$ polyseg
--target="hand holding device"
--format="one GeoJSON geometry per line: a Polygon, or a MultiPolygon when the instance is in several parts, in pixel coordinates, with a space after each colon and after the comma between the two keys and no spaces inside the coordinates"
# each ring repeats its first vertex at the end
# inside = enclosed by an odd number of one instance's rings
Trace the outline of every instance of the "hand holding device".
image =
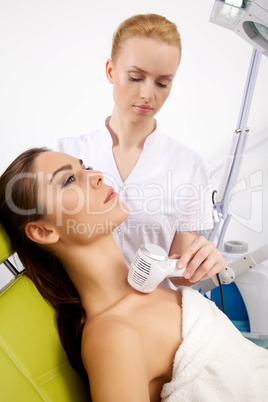
{"type": "Polygon", "coordinates": [[[141,246],[137,252],[131,264],[128,276],[128,283],[135,289],[143,293],[149,293],[156,289],[157,286],[167,277],[182,277],[186,268],[179,270],[176,266],[178,259],[168,259],[168,254],[162,247],[149,243],[148,243],[141,246]]]}

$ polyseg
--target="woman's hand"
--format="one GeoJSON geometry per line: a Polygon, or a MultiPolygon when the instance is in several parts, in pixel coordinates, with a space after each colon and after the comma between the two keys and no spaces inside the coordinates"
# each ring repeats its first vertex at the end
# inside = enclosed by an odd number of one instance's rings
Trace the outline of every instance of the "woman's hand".
{"type": "MultiPolygon", "coordinates": [[[[187,267],[184,273],[184,277],[191,284],[208,279],[220,272],[225,266],[225,261],[222,255],[216,247],[214,243],[209,241],[202,236],[198,236],[195,232],[191,233],[183,234],[178,234],[179,237],[184,236],[188,236],[183,238],[185,249],[182,251],[180,246],[180,255],[176,254],[171,255],[170,258],[180,258],[177,264],[178,270],[187,267]],[[189,237],[192,233],[193,238],[189,237]]],[[[186,284],[178,279],[178,282],[175,278],[171,280],[176,284],[186,284]]],[[[175,245],[180,239],[176,239],[176,242],[173,241],[171,252],[174,251],[175,245]]]]}

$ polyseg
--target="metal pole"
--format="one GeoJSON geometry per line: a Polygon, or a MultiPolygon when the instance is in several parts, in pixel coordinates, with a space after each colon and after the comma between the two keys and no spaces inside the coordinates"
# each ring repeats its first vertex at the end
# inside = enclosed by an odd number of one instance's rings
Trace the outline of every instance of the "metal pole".
{"type": "MultiPolygon", "coordinates": [[[[209,238],[212,242],[218,236],[217,246],[220,248],[229,220],[229,203],[230,193],[236,181],[243,157],[249,131],[246,127],[247,123],[254,91],[259,68],[261,58],[261,54],[257,49],[253,48],[252,54],[242,101],[239,115],[235,132],[239,137],[236,142],[232,164],[228,168],[228,174],[221,182],[221,188],[219,188],[218,193],[222,194],[221,199],[217,200],[214,205],[214,211],[218,217],[218,221],[210,233],[209,238]]],[[[224,169],[224,174],[226,174],[226,169],[224,169]]],[[[229,159],[226,163],[230,164],[229,159]]]]}

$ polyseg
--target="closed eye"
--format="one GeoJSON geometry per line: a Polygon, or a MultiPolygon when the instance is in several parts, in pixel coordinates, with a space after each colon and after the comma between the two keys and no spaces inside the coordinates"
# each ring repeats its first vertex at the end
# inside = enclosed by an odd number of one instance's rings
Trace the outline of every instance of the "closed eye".
{"type": "Polygon", "coordinates": [[[130,75],[129,80],[132,82],[139,82],[143,80],[140,78],[135,78],[131,76],[130,75]]]}
{"type": "MultiPolygon", "coordinates": [[[[131,76],[130,75],[129,80],[132,82],[141,82],[142,80],[142,78],[135,78],[131,76]]],[[[167,88],[168,84],[164,84],[160,82],[156,82],[156,85],[161,88],[167,88]]]]}
{"type": "Polygon", "coordinates": [[[159,82],[155,83],[161,88],[167,88],[167,84],[163,84],[159,82]]]}

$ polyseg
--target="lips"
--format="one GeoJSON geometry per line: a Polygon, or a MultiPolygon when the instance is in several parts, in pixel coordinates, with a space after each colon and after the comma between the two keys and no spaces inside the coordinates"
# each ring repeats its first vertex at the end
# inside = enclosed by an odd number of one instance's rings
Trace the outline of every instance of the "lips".
{"type": "Polygon", "coordinates": [[[134,107],[138,112],[143,113],[147,113],[153,110],[153,108],[151,106],[147,105],[134,105],[134,107]]]}
{"type": "Polygon", "coordinates": [[[105,200],[104,203],[106,203],[115,198],[118,196],[118,193],[114,192],[113,188],[110,188],[108,192],[105,200]]]}

